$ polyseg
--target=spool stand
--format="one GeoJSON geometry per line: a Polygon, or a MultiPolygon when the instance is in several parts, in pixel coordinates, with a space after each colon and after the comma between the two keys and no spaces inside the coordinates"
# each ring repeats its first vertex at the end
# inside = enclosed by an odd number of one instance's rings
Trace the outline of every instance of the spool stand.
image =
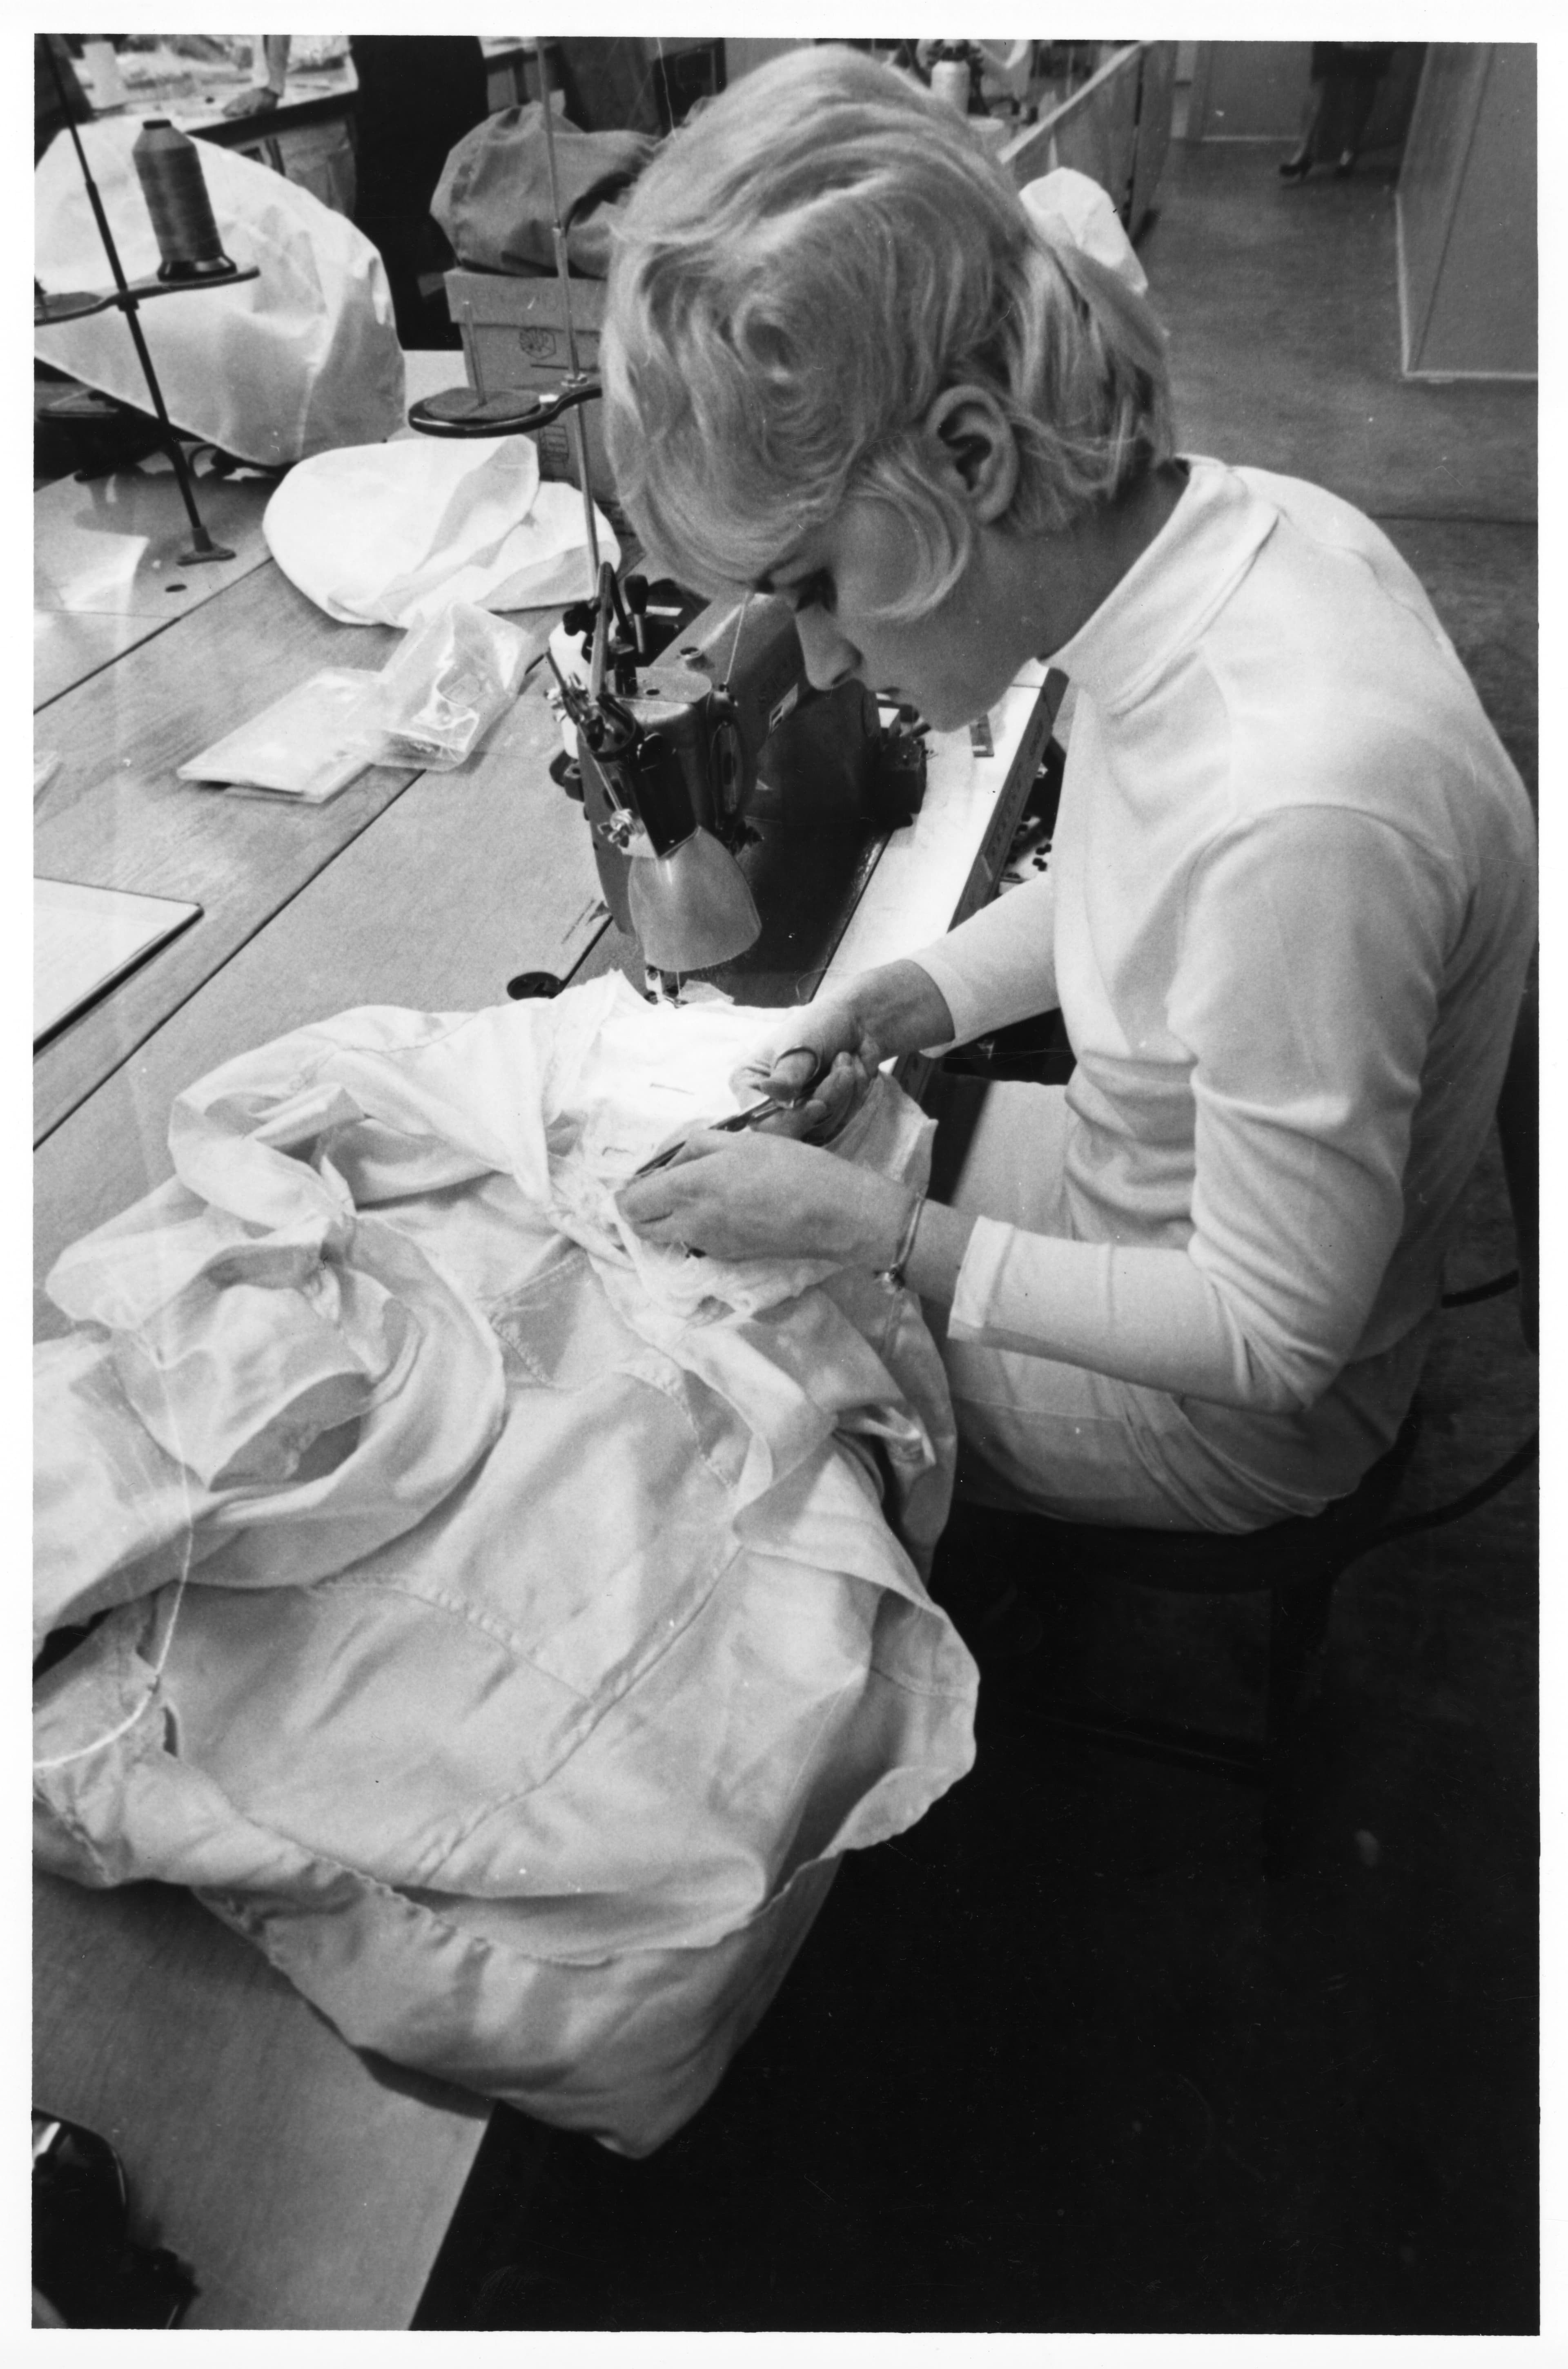
{"type": "Polygon", "coordinates": [[[192,532],[191,547],[178,554],[179,565],[190,566],[233,559],[234,550],[215,543],[204,526],[197,506],[190,470],[179,438],[167,414],[155,367],[136,315],[142,301],[234,284],[260,277],[257,266],[238,267],[225,261],[225,268],[187,280],[143,279],[132,283],[126,279],[100,196],[94,181],[75,122],[70,119],[57,61],[51,47],[50,57],[70,134],[76,150],[86,191],[115,282],[113,290],[95,293],[73,292],[52,297],[35,282],[35,326],[56,325],[113,308],[122,310],[149,389],[164,450],[171,461],[192,532]]]}

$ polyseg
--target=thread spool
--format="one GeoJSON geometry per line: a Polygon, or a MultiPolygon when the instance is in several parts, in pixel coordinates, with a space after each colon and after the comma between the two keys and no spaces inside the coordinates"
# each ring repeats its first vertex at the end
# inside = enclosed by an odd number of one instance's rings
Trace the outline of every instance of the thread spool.
{"type": "Polygon", "coordinates": [[[134,144],[132,157],[147,203],[162,259],[157,277],[166,280],[192,280],[231,270],[234,267],[223,252],[195,143],[166,119],[147,119],[134,144]]]}
{"type": "Polygon", "coordinates": [[[931,88],[933,96],[944,101],[962,116],[967,114],[971,90],[971,79],[967,51],[965,45],[944,43],[931,68],[931,88]]]}
{"type": "Polygon", "coordinates": [[[967,64],[955,61],[940,62],[932,68],[931,86],[933,95],[961,114],[967,112],[969,92],[969,73],[967,64]]]}

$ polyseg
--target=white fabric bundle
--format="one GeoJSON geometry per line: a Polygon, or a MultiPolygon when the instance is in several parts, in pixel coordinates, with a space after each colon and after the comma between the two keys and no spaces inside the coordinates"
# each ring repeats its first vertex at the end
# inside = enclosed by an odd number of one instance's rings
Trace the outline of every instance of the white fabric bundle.
{"type": "Polygon", "coordinates": [[[1047,234],[1079,248],[1112,272],[1138,295],[1146,294],[1150,283],[1109,194],[1088,175],[1063,166],[1024,186],[1020,192],[1023,203],[1047,234]]]}
{"type": "MultiPolygon", "coordinates": [[[[259,267],[256,280],[146,301],[137,314],[173,423],[245,461],[278,467],[337,446],[384,440],[403,426],[405,373],[384,269],[376,247],[348,220],[283,176],[210,143],[202,143],[200,158],[224,251],[236,265],[259,267]]],[[[35,176],[35,273],[50,293],[107,290],[113,282],[71,136],[61,132],[40,162],[35,176]]],[[[79,127],[128,280],[153,277],[161,261],[152,221],[130,154],[142,125],[129,117],[79,127]]],[[[146,412],[154,406],[124,315],[114,309],[34,333],[37,355],[88,384],[146,412]]]]}
{"type": "MultiPolygon", "coordinates": [[[[49,1289],[81,1330],[39,1351],[38,1620],[41,1631],[115,1608],[39,1688],[35,1775],[42,1862],[83,1883],[181,1882],[265,1952],[352,2041],[642,2154],[699,2106],[779,1984],[844,1852],[900,1832],[971,1765],[975,1668],[920,1579],[946,1512],[954,1448],[945,1380],[916,1301],[872,1278],[799,1263],[702,1261],[627,1235],[612,1194],[671,1128],[730,1106],[723,1081],[754,1035],[755,1013],[650,1007],[613,978],[555,999],[464,1015],[354,1012],[239,1059],[180,1098],[170,1127],[176,1179],[61,1259],[49,1289]]],[[[930,1126],[886,1079],[845,1134],[843,1154],[923,1181],[930,1126]]]]}
{"type": "MultiPolygon", "coordinates": [[[[407,626],[426,622],[457,601],[495,611],[544,606],[588,595],[590,589],[581,494],[566,484],[541,483],[537,449],[526,436],[446,441],[422,437],[326,453],[294,470],[273,495],[264,516],[264,532],[277,564],[305,594],[337,620],[407,626]]],[[[602,514],[595,510],[601,558],[618,563],[619,544],[602,514]]]]}

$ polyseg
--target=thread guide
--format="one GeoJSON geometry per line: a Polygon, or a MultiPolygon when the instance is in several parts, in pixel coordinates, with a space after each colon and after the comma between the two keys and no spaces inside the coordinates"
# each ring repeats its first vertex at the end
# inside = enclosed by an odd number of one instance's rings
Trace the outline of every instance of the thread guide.
{"type": "Polygon", "coordinates": [[[231,263],[220,271],[204,272],[200,277],[176,280],[152,277],[128,282],[123,289],[116,288],[102,292],[63,292],[56,295],[35,286],[34,326],[58,324],[85,317],[117,306],[123,309],[152,298],[232,285],[260,277],[258,266],[238,267],[231,263]]]}

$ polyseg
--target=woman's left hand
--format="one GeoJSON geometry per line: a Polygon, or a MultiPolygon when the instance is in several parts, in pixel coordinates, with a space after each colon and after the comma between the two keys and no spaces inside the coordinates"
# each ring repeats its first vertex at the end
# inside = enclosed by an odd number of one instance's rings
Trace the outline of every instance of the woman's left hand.
{"type": "Polygon", "coordinates": [[[680,1157],[661,1170],[629,1184],[618,1196],[618,1206],[634,1230],[646,1239],[728,1259],[760,1256],[823,1258],[840,1265],[885,1269],[896,1257],[910,1207],[910,1188],[848,1162],[829,1151],[779,1135],[752,1132],[739,1136],[704,1129],[694,1132],[680,1157]]]}

